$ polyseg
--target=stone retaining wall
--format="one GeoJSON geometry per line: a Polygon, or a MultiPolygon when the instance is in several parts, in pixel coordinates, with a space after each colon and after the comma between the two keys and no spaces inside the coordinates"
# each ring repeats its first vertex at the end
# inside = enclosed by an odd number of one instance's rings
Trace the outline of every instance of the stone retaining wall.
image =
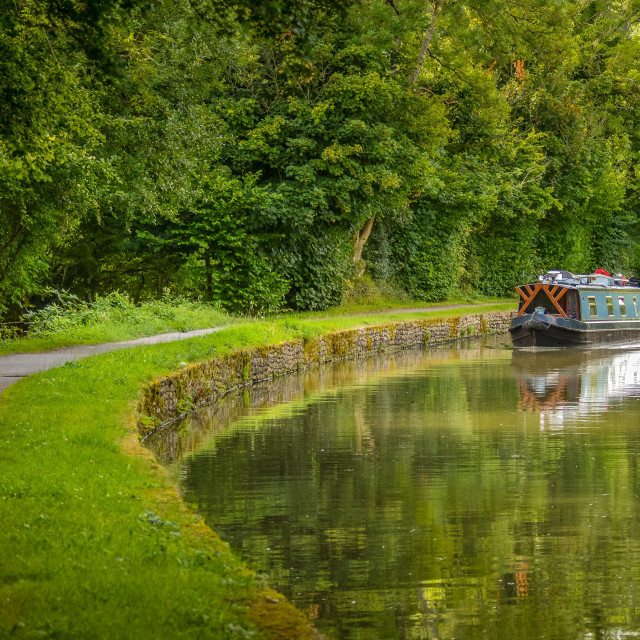
{"type": "Polygon", "coordinates": [[[333,332],[308,341],[298,339],[283,343],[239,351],[204,362],[192,364],[169,375],[154,380],[143,389],[137,408],[137,426],[141,435],[146,435],[157,427],[186,413],[201,404],[238,387],[248,385],[304,368],[341,360],[362,357],[384,351],[421,346],[431,346],[489,334],[506,332],[516,311],[508,311],[448,318],[439,318],[388,323],[333,332]]]}

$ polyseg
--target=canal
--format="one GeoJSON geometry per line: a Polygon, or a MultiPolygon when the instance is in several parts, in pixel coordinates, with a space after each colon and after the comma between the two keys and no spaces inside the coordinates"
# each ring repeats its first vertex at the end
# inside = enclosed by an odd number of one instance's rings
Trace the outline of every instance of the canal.
{"type": "Polygon", "coordinates": [[[404,351],[289,376],[234,395],[155,437],[151,445],[181,479],[185,496],[241,557],[309,616],[315,626],[333,640],[442,639],[639,638],[640,634],[640,349],[513,351],[503,336],[450,348],[404,351]]]}

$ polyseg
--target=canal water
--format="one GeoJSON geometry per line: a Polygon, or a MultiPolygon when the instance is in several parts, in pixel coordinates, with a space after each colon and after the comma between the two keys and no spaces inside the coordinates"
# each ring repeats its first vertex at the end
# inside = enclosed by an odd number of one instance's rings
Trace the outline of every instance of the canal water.
{"type": "Polygon", "coordinates": [[[151,446],[180,474],[187,501],[195,503],[207,522],[253,567],[308,615],[318,629],[334,640],[435,639],[590,639],[640,638],[640,347],[621,349],[513,351],[503,337],[452,348],[406,351],[306,372],[230,397],[155,439],[151,446]]]}

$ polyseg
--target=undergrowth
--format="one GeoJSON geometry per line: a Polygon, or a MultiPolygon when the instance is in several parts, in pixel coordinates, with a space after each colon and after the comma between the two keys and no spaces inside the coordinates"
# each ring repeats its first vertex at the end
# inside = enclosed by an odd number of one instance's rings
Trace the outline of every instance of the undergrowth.
{"type": "MultiPolygon", "coordinates": [[[[159,300],[135,305],[126,294],[115,292],[105,296],[97,296],[93,301],[84,301],[71,294],[59,291],[56,301],[43,308],[25,313],[24,320],[29,325],[27,334],[19,337],[9,326],[5,332],[0,331],[0,355],[21,352],[38,352],[72,345],[122,341],[169,332],[186,332],[191,330],[226,326],[246,322],[246,318],[229,316],[216,305],[168,295],[159,300]]],[[[401,309],[410,309],[414,315],[418,308],[429,314],[429,308],[461,304],[471,306],[475,303],[491,304],[496,309],[504,308],[513,302],[492,298],[460,299],[444,301],[436,305],[410,299],[390,285],[382,285],[365,277],[351,283],[345,292],[342,305],[325,311],[279,314],[271,318],[293,318],[297,321],[368,314],[387,322],[392,318],[374,314],[393,312],[401,313],[401,309]]],[[[363,319],[363,324],[370,324],[371,320],[363,319]]]]}
{"type": "Polygon", "coordinates": [[[29,311],[23,317],[29,329],[24,337],[13,336],[0,341],[0,354],[21,351],[36,351],[75,344],[81,344],[119,341],[168,332],[186,332],[191,330],[222,326],[242,321],[225,313],[216,305],[174,296],[165,296],[161,299],[135,305],[127,295],[116,292],[103,296],[97,296],[93,301],[84,301],[71,294],[59,292],[55,301],[41,309],[29,311]]]}

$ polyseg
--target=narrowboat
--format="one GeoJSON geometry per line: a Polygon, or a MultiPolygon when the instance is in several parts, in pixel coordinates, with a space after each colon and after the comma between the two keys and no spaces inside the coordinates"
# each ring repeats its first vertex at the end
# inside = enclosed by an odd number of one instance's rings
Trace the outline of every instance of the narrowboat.
{"type": "Polygon", "coordinates": [[[515,347],[543,346],[548,347],[640,342],[640,279],[634,278],[627,279],[620,276],[609,276],[606,272],[583,275],[575,275],[567,271],[550,271],[540,277],[538,282],[515,287],[520,296],[518,312],[509,329],[515,347]]]}

